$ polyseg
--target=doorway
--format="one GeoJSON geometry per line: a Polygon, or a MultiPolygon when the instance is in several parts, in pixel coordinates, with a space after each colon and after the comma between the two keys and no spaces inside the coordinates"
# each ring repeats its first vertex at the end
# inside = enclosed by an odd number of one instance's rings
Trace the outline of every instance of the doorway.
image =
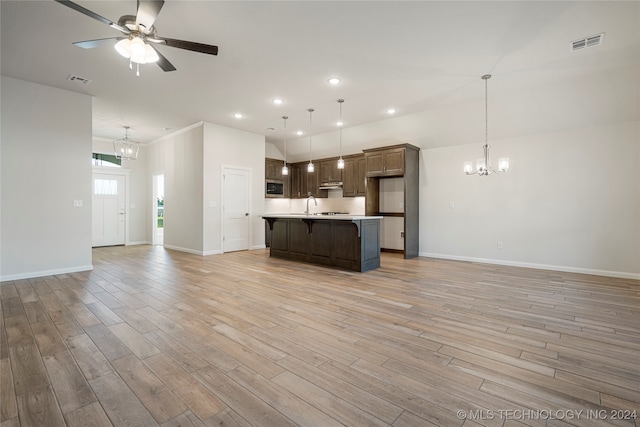
{"type": "Polygon", "coordinates": [[[152,216],[152,223],[153,224],[152,231],[152,244],[163,246],[164,244],[164,201],[165,197],[164,184],[164,173],[153,174],[152,216]]]}
{"type": "Polygon", "coordinates": [[[125,245],[126,210],[126,176],[124,175],[94,173],[92,177],[92,247],[104,246],[125,245]]]}
{"type": "Polygon", "coordinates": [[[245,250],[249,250],[250,220],[250,192],[251,170],[242,168],[230,167],[223,167],[222,174],[223,189],[222,194],[222,234],[223,238],[222,247],[222,252],[227,252],[245,250]]]}

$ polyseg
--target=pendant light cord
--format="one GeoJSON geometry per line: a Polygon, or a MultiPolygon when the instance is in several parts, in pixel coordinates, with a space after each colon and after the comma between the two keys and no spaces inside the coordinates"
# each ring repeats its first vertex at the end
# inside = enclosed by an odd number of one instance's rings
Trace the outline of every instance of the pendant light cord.
{"type": "Polygon", "coordinates": [[[312,137],[311,133],[312,125],[312,114],[314,110],[313,108],[309,108],[308,110],[309,114],[309,162],[311,165],[312,161],[311,155],[312,151],[312,137]]]}
{"type": "Polygon", "coordinates": [[[289,116],[283,116],[284,128],[283,126],[284,140],[284,164],[286,167],[287,145],[286,124],[288,117],[289,116]]]}
{"type": "Polygon", "coordinates": [[[339,129],[340,149],[340,157],[343,157],[341,156],[342,150],[342,129],[343,125],[342,116],[342,104],[344,101],[343,99],[339,99],[338,101],[339,105],[339,112],[340,118],[339,116],[340,124],[339,129]]]}
{"type": "Polygon", "coordinates": [[[486,75],[482,77],[485,81],[485,145],[488,141],[488,79],[492,76],[490,75],[486,75]]]}

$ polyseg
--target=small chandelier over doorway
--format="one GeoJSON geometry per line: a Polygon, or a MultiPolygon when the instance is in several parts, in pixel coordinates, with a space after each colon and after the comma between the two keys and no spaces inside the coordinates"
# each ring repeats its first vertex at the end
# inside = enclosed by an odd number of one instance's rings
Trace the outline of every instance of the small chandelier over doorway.
{"type": "Polygon", "coordinates": [[[477,159],[476,164],[476,170],[473,172],[473,166],[471,161],[464,162],[464,172],[468,175],[477,174],[481,176],[486,176],[495,173],[503,173],[509,170],[509,158],[504,157],[498,159],[498,170],[493,169],[490,159],[490,146],[488,143],[488,81],[491,77],[490,73],[481,77],[485,82],[485,142],[483,146],[484,156],[485,157],[477,159]]]}
{"type": "Polygon", "coordinates": [[[121,159],[130,160],[136,160],[138,155],[140,144],[131,140],[130,140],[128,136],[129,126],[124,126],[125,132],[125,137],[121,139],[114,141],[114,149],[116,158],[121,159]]]}

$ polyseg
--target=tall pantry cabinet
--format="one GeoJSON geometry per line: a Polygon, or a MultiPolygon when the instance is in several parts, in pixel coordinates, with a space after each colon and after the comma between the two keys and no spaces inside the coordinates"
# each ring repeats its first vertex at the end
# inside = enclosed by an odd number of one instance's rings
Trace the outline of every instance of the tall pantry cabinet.
{"type": "Polygon", "coordinates": [[[378,215],[387,218],[399,218],[403,223],[402,231],[400,236],[403,240],[403,252],[406,259],[418,256],[419,232],[419,148],[409,144],[401,144],[392,146],[364,150],[366,178],[365,215],[378,215]],[[386,188],[399,187],[403,193],[401,201],[396,204],[392,212],[385,212],[386,205],[380,202],[387,196],[384,192],[386,188]]]}

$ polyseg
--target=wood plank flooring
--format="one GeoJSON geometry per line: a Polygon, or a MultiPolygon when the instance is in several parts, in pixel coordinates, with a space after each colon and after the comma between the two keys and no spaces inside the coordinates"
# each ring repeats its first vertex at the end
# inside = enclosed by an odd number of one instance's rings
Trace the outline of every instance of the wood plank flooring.
{"type": "Polygon", "coordinates": [[[268,251],[260,250],[203,257],[149,246],[97,248],[93,252],[94,271],[4,282],[0,286],[0,427],[19,426],[348,426],[639,426],[640,406],[640,281],[423,258],[404,260],[399,255],[383,253],[382,268],[362,274],[268,258],[268,251]]]}

